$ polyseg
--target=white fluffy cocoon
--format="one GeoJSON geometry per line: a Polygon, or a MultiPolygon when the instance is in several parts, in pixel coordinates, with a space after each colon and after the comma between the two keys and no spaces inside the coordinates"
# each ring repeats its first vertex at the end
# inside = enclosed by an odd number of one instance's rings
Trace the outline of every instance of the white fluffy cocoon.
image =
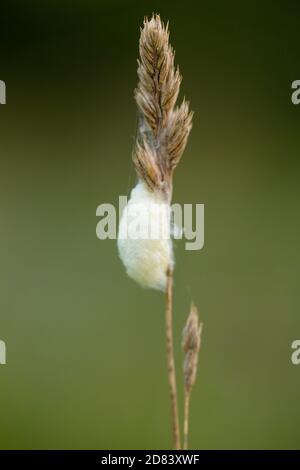
{"type": "Polygon", "coordinates": [[[131,192],[130,198],[122,214],[119,226],[118,239],[118,245],[119,255],[126,269],[128,275],[144,287],[157,289],[165,291],[167,280],[167,270],[169,266],[173,268],[173,252],[172,241],[170,235],[170,205],[166,202],[161,194],[150,191],[144,183],[140,181],[131,192]]]}

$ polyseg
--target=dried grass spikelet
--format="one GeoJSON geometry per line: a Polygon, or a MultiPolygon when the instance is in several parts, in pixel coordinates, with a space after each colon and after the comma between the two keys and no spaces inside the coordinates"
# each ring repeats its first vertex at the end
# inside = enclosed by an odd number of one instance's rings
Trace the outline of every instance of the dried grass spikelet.
{"type": "Polygon", "coordinates": [[[201,322],[199,325],[199,319],[197,307],[192,303],[190,311],[183,333],[183,337],[182,344],[184,352],[184,363],[183,367],[184,377],[184,440],[184,450],[188,449],[189,414],[190,402],[191,394],[196,378],[199,352],[201,343],[201,337],[203,325],[201,322]]]}
{"type": "Polygon", "coordinates": [[[199,317],[197,307],[192,303],[190,312],[185,327],[183,331],[183,336],[182,345],[184,352],[184,377],[185,389],[189,394],[195,382],[197,370],[198,359],[198,355],[201,343],[201,336],[203,325],[201,322],[199,325],[199,317]]]}
{"type": "Polygon", "coordinates": [[[189,110],[189,104],[184,100],[180,107],[175,106],[182,78],[179,73],[179,69],[174,66],[174,52],[169,43],[169,33],[168,26],[161,21],[160,16],[156,14],[149,21],[146,17],[141,31],[139,47],[140,59],[138,63],[138,73],[139,81],[135,93],[135,99],[138,107],[139,119],[137,138],[133,154],[133,161],[138,175],[147,185],[151,191],[162,191],[170,200],[172,191],[172,172],[179,162],[185,148],[192,125],[192,114],[189,110]]]}
{"type": "Polygon", "coordinates": [[[189,110],[188,103],[184,100],[180,106],[176,106],[181,80],[178,68],[174,67],[174,53],[172,48],[169,44],[169,34],[168,27],[163,24],[159,15],[153,15],[149,21],[146,17],[140,36],[139,47],[140,59],[138,63],[138,84],[134,94],[138,110],[138,126],[136,139],[133,152],[133,160],[139,180],[136,186],[132,191],[127,205],[122,215],[119,226],[118,243],[119,254],[126,268],[128,275],[143,286],[165,291],[167,284],[167,271],[173,269],[174,261],[170,222],[170,203],[172,195],[172,179],[173,171],[182,156],[192,125],[192,114],[189,110]],[[138,233],[128,236],[128,222],[135,219],[136,227],[148,233],[163,233],[163,226],[168,226],[169,236],[167,240],[161,235],[156,238],[142,239],[138,233]],[[158,216],[164,214],[164,221],[158,216]]]}

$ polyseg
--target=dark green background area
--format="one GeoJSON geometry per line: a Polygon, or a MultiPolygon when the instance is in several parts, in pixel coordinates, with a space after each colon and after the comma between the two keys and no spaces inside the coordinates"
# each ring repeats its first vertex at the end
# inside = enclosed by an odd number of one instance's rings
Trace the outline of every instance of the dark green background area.
{"type": "Polygon", "coordinates": [[[181,333],[192,297],[198,305],[204,326],[198,378],[192,398],[190,443],[193,448],[299,448],[300,404],[300,366],[291,365],[291,341],[300,338],[299,293],[300,255],[299,191],[300,107],[291,104],[291,82],[300,78],[299,36],[300,32],[300,10],[298,1],[216,1],[55,1],[1,1],[0,22],[0,78],[7,84],[7,105],[0,105],[0,336],[7,344],[7,366],[0,366],[0,448],[81,448],[138,449],[171,447],[169,404],[165,361],[164,298],[159,292],[143,290],[127,277],[118,257],[115,241],[96,239],[96,207],[103,202],[117,203],[119,194],[127,194],[136,180],[130,158],[137,120],[133,94],[136,80],[139,28],[145,15],[160,11],[162,18],[170,21],[171,39],[183,77],[181,97],[186,96],[195,112],[194,125],[184,157],[175,174],[174,202],[205,204],[205,248],[200,251],[184,251],[184,240],[176,243],[174,322],[179,391],[182,404],[181,333]]]}

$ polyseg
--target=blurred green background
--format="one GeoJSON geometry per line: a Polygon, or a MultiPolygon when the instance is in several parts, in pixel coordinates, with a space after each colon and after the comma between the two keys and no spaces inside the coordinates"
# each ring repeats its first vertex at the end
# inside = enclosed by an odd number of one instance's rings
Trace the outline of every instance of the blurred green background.
{"type": "Polygon", "coordinates": [[[7,83],[7,105],[0,105],[0,256],[0,338],[7,343],[7,366],[0,366],[0,448],[55,448],[150,449],[171,447],[170,420],[165,354],[164,299],[159,292],[143,290],[127,277],[118,257],[115,241],[96,239],[96,207],[103,202],[117,203],[119,194],[128,194],[136,179],[130,158],[137,120],[133,95],[136,80],[139,28],[145,15],[160,11],[162,18],[170,21],[171,39],[183,77],[181,97],[186,96],[195,112],[194,125],[186,151],[175,177],[174,202],[205,204],[205,248],[200,251],[184,251],[184,240],[176,243],[174,319],[178,383],[182,402],[181,333],[192,297],[198,305],[204,325],[198,377],[192,399],[190,442],[192,449],[237,448],[299,448],[300,404],[300,366],[291,365],[291,342],[300,337],[299,292],[300,257],[299,188],[300,108],[291,104],[291,82],[300,78],[299,38],[300,10],[298,1],[132,1],[13,1],[1,1],[0,26],[0,79],[7,83]]]}

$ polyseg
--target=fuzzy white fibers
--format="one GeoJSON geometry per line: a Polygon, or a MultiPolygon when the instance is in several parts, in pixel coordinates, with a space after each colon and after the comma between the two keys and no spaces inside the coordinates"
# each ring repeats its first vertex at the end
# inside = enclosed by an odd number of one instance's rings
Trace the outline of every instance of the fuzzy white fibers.
{"type": "Polygon", "coordinates": [[[128,275],[144,287],[148,287],[165,291],[166,287],[167,278],[166,274],[168,266],[173,266],[173,252],[172,241],[170,235],[170,205],[166,202],[161,194],[150,191],[142,181],[139,181],[137,185],[133,188],[128,202],[123,211],[119,225],[118,240],[118,247],[119,255],[126,269],[128,275]]]}

